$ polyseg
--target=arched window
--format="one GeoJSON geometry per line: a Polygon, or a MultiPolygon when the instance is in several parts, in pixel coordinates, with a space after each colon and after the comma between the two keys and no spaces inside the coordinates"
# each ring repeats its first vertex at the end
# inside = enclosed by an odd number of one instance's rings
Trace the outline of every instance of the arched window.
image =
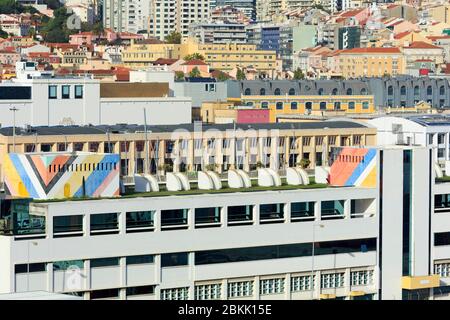
{"type": "Polygon", "coordinates": [[[346,92],[347,95],[352,95],[352,91],[353,93],[352,88],[348,88],[346,92]]]}
{"type": "Polygon", "coordinates": [[[278,88],[277,87],[274,91],[274,95],[281,95],[281,90],[278,88]]]}
{"type": "Polygon", "coordinates": [[[406,86],[401,86],[400,91],[400,95],[406,95],[406,86]]]}
{"type": "Polygon", "coordinates": [[[416,85],[414,88],[414,96],[419,96],[420,94],[420,90],[419,86],[416,85]]]}
{"type": "Polygon", "coordinates": [[[336,89],[335,87],[332,91],[332,95],[337,95],[338,91],[337,87],[336,89]]]}
{"type": "Polygon", "coordinates": [[[433,93],[432,86],[431,85],[427,87],[427,95],[432,95],[433,93]]]}
{"type": "Polygon", "coordinates": [[[298,109],[298,103],[296,102],[291,102],[291,109],[294,110],[298,109]]]}
{"type": "Polygon", "coordinates": [[[245,95],[251,95],[251,91],[250,88],[246,88],[244,94],[245,95]]]}
{"type": "Polygon", "coordinates": [[[320,110],[326,110],[327,104],[327,103],[323,101],[324,102],[320,102],[320,110]]]}
{"type": "Polygon", "coordinates": [[[305,109],[307,110],[311,110],[312,108],[312,102],[306,102],[305,105],[305,109]]]}
{"type": "Polygon", "coordinates": [[[283,102],[277,102],[276,105],[276,109],[278,110],[282,110],[283,108],[283,102]]]}
{"type": "Polygon", "coordinates": [[[261,88],[260,91],[260,95],[265,95],[265,91],[266,93],[265,88],[261,88]]]}
{"type": "Polygon", "coordinates": [[[268,102],[261,102],[261,108],[263,109],[267,109],[268,107],[268,102]]]}
{"type": "Polygon", "coordinates": [[[366,88],[362,88],[360,91],[361,96],[362,95],[366,95],[367,93],[367,89],[366,88]]]}
{"type": "Polygon", "coordinates": [[[290,88],[289,91],[289,93],[287,94],[291,95],[295,95],[296,93],[294,88],[290,88]]]}
{"type": "Polygon", "coordinates": [[[323,95],[324,89],[323,88],[319,88],[318,93],[318,95],[323,95]]]}
{"type": "Polygon", "coordinates": [[[441,95],[445,95],[445,86],[443,85],[441,87],[440,85],[439,91],[440,96],[441,95]]]}
{"type": "Polygon", "coordinates": [[[388,90],[388,95],[393,95],[393,87],[391,86],[389,86],[387,92],[388,90]]]}

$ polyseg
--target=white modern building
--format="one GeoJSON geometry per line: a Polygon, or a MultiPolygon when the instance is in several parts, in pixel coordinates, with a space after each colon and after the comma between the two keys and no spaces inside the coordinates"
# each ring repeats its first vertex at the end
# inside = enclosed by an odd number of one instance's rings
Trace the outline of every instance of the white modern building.
{"type": "MultiPolygon", "coordinates": [[[[382,299],[449,299],[450,271],[450,202],[450,183],[434,182],[433,153],[426,147],[392,147],[375,149],[354,148],[352,152],[369,151],[375,158],[374,174],[367,177],[371,182],[331,188],[322,184],[294,186],[281,185],[268,188],[255,187],[217,190],[154,191],[115,199],[39,201],[16,200],[2,199],[2,209],[10,205],[15,227],[8,229],[6,220],[2,220],[4,233],[0,238],[0,293],[39,290],[54,292],[70,292],[88,299],[382,299]]],[[[348,164],[360,160],[345,156],[336,160],[348,164]]]]}
{"type": "Polygon", "coordinates": [[[103,23],[105,28],[110,28],[117,32],[126,32],[137,33],[140,31],[148,32],[149,24],[150,4],[151,0],[103,0],[103,23]]]}
{"type": "Polygon", "coordinates": [[[377,145],[411,145],[428,146],[433,149],[434,156],[442,167],[446,167],[446,162],[450,162],[450,116],[442,114],[429,114],[425,115],[420,115],[403,117],[387,116],[380,117],[369,120],[368,123],[377,128],[377,145]]]}
{"type": "Polygon", "coordinates": [[[150,0],[150,12],[149,21],[150,25],[149,29],[150,35],[158,38],[162,40],[173,31],[180,32],[184,38],[188,36],[190,26],[195,23],[207,22],[210,17],[210,0],[150,0]]]}
{"type": "MultiPolygon", "coordinates": [[[[18,79],[0,84],[0,121],[2,126],[21,126],[30,125],[34,126],[71,125],[94,125],[123,123],[138,124],[144,124],[144,107],[147,111],[147,123],[164,125],[186,123],[191,123],[191,98],[179,96],[175,97],[171,96],[168,83],[155,82],[137,83],[107,83],[87,77],[70,76],[60,77],[53,76],[51,72],[43,73],[34,70],[31,65],[31,70],[18,70],[18,79]]],[[[18,64],[28,65],[28,62],[19,62],[18,64]]]]}

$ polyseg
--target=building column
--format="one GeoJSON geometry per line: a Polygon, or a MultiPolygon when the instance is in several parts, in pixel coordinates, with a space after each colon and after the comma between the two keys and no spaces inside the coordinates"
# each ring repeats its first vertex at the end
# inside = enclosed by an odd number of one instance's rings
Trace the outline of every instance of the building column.
{"type": "Polygon", "coordinates": [[[161,231],[161,210],[156,210],[154,214],[154,231],[157,232],[161,231]]]}
{"type": "Polygon", "coordinates": [[[285,277],[285,287],[285,300],[292,300],[291,291],[291,274],[289,273],[287,273],[285,277]]]}
{"type": "Polygon", "coordinates": [[[315,217],[314,221],[321,221],[321,201],[316,201],[314,204],[314,217],[315,217]]]}
{"type": "Polygon", "coordinates": [[[254,279],[254,284],[253,289],[254,287],[253,295],[253,299],[256,300],[260,300],[260,277],[258,274],[254,279]]]}
{"type": "MultiPolygon", "coordinates": [[[[350,268],[346,268],[344,275],[344,287],[346,292],[346,296],[349,297],[351,289],[351,275],[350,268]]],[[[347,298],[348,300],[350,299],[348,298],[347,298]]]]}
{"type": "Polygon", "coordinates": [[[227,279],[223,279],[221,282],[221,300],[228,300],[228,281],[227,279]]]}
{"type": "Polygon", "coordinates": [[[259,225],[260,223],[260,209],[258,204],[254,204],[256,205],[253,205],[253,224],[255,225],[259,225]]]}
{"type": "MultiPolygon", "coordinates": [[[[126,287],[127,283],[126,284],[127,274],[126,257],[120,257],[119,259],[120,279],[120,286],[122,287],[126,287]]],[[[119,289],[119,299],[122,300],[126,300],[126,289],[119,289]]]]}
{"type": "Polygon", "coordinates": [[[188,264],[190,272],[188,273],[190,274],[189,285],[188,299],[190,300],[194,300],[195,298],[195,253],[193,252],[189,252],[188,255],[188,264]]]}
{"type": "Polygon", "coordinates": [[[228,221],[228,208],[226,207],[222,207],[220,211],[220,219],[221,227],[227,227],[228,221]]]}
{"type": "Polygon", "coordinates": [[[83,217],[83,233],[85,237],[91,236],[90,235],[90,214],[84,214],[83,217]]]}
{"type": "Polygon", "coordinates": [[[120,212],[119,215],[118,219],[119,229],[119,234],[126,234],[126,212],[120,212]]]}
{"type": "Polygon", "coordinates": [[[47,265],[47,291],[50,292],[54,292],[54,282],[53,284],[54,277],[53,264],[54,263],[50,262],[47,265]]]}
{"type": "Polygon", "coordinates": [[[129,148],[127,156],[127,158],[129,153],[128,164],[128,176],[134,176],[135,169],[136,153],[136,149],[135,151],[136,146],[136,142],[134,140],[130,140],[129,143],[129,148]]]}
{"type": "Polygon", "coordinates": [[[157,284],[155,288],[155,293],[154,291],[155,296],[155,300],[161,300],[161,294],[160,296],[161,286],[161,256],[162,255],[158,254],[154,256],[154,260],[155,276],[155,281],[157,284]]]}
{"type": "Polygon", "coordinates": [[[195,227],[195,208],[191,208],[189,209],[188,210],[188,214],[187,218],[188,228],[189,230],[193,230],[195,227]]]}
{"type": "Polygon", "coordinates": [[[284,223],[290,223],[291,219],[291,202],[287,203],[283,206],[284,216],[284,223]]]}
{"type": "MultiPolygon", "coordinates": [[[[91,288],[91,273],[90,264],[90,260],[84,260],[84,268],[85,272],[84,283],[84,287],[86,291],[89,291],[91,288]]],[[[90,295],[89,293],[88,299],[90,299],[90,295]]]]}
{"type": "Polygon", "coordinates": [[[351,199],[348,199],[344,201],[344,219],[351,219],[351,199]]]}

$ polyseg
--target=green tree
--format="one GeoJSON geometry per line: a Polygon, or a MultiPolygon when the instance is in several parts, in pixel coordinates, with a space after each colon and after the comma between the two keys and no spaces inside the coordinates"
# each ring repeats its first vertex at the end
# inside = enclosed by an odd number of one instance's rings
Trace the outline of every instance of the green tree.
{"type": "Polygon", "coordinates": [[[8,38],[8,33],[5,31],[0,27],[0,38],[8,38]]]}
{"type": "Polygon", "coordinates": [[[302,158],[300,161],[299,165],[303,168],[307,168],[310,164],[311,162],[310,160],[306,158],[302,158]]]}
{"type": "Polygon", "coordinates": [[[41,32],[43,36],[45,41],[50,42],[68,42],[70,34],[75,34],[78,30],[70,28],[68,26],[67,19],[71,16],[64,7],[54,10],[54,17],[43,23],[43,26],[41,32]]]}
{"type": "Polygon", "coordinates": [[[298,69],[294,71],[294,79],[299,80],[304,79],[304,75],[301,69],[300,68],[296,68],[298,69]]]}
{"type": "Polygon", "coordinates": [[[199,53],[196,52],[196,53],[191,54],[187,55],[182,59],[186,61],[196,60],[200,60],[204,61],[205,59],[203,55],[199,53]]]}
{"type": "Polygon", "coordinates": [[[63,6],[60,2],[59,0],[44,0],[44,3],[47,4],[48,7],[53,10],[61,8],[63,6]]]}
{"type": "Polygon", "coordinates": [[[176,71],[175,74],[175,78],[177,81],[181,81],[184,80],[184,76],[185,77],[183,72],[181,71],[176,71]]]}
{"type": "Polygon", "coordinates": [[[190,77],[195,78],[201,77],[201,74],[198,68],[196,67],[194,67],[189,74],[190,77]]]}
{"type": "Polygon", "coordinates": [[[229,79],[230,77],[226,74],[224,72],[220,72],[217,77],[217,80],[220,81],[225,81],[229,79]]]}
{"type": "Polygon", "coordinates": [[[165,37],[165,41],[170,44],[180,44],[181,42],[181,37],[182,37],[181,33],[174,31],[173,31],[165,37]]]}
{"type": "Polygon", "coordinates": [[[246,75],[244,71],[242,69],[238,69],[237,71],[236,78],[238,80],[244,80],[246,79],[246,75]]]}

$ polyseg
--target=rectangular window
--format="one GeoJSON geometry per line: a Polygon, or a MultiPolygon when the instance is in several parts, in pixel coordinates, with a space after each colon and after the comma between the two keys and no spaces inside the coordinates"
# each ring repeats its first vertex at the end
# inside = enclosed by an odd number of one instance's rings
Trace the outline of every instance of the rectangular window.
{"type": "Polygon", "coordinates": [[[315,203],[313,202],[293,202],[295,203],[291,203],[291,219],[292,221],[305,220],[314,220],[314,207],[315,203]]]}
{"type": "Polygon", "coordinates": [[[136,256],[127,256],[126,259],[126,263],[127,265],[142,264],[152,264],[154,261],[154,256],[152,255],[140,255],[136,256]]]}
{"type": "Polygon", "coordinates": [[[368,108],[369,110],[369,102],[367,101],[363,101],[362,104],[362,108],[367,110],[368,108]]]}
{"type": "Polygon", "coordinates": [[[81,85],[75,85],[75,99],[82,99],[83,97],[83,86],[81,85]]]}
{"type": "Polygon", "coordinates": [[[326,220],[327,219],[337,219],[344,218],[344,205],[345,201],[343,200],[336,200],[332,201],[322,201],[321,204],[321,215],[322,219],[326,220]]]}
{"type": "Polygon", "coordinates": [[[48,88],[48,93],[49,99],[57,99],[57,86],[55,85],[50,85],[48,88]]]}
{"type": "Polygon", "coordinates": [[[436,274],[440,276],[441,277],[450,277],[450,262],[445,262],[447,263],[435,263],[434,268],[434,274],[436,274]]]}
{"type": "Polygon", "coordinates": [[[155,289],[155,285],[147,285],[149,286],[144,286],[130,287],[126,288],[126,294],[127,296],[142,295],[147,295],[154,294],[155,289]]]}
{"type": "Polygon", "coordinates": [[[118,266],[119,264],[119,259],[118,257],[114,257],[112,258],[104,258],[94,259],[90,260],[90,267],[93,268],[103,267],[118,266]]]}
{"type": "MultiPolygon", "coordinates": [[[[312,256],[312,243],[298,243],[296,244],[279,245],[256,247],[248,247],[232,249],[226,249],[199,251],[195,252],[195,265],[221,263],[225,263],[273,259],[312,256]]],[[[333,241],[315,242],[315,255],[321,255],[360,252],[365,252],[374,251],[376,247],[376,238],[368,238],[364,239],[340,240],[333,241]]]]}
{"type": "MultiPolygon", "coordinates": [[[[291,279],[291,292],[295,292],[311,290],[312,289],[311,284],[311,275],[305,275],[303,276],[292,276],[291,279]]],[[[315,281],[315,275],[314,277],[314,283],[315,281]]]]}
{"type": "Polygon", "coordinates": [[[36,272],[45,272],[46,270],[46,263],[33,263],[31,264],[19,264],[15,265],[15,273],[17,274],[31,272],[29,273],[36,272]]]}
{"type": "Polygon", "coordinates": [[[273,279],[266,279],[260,280],[260,293],[261,295],[274,294],[279,294],[284,293],[285,289],[285,282],[284,278],[275,278],[273,279]]]}
{"type": "Polygon", "coordinates": [[[443,232],[441,233],[434,233],[434,245],[437,246],[441,246],[450,245],[450,232],[443,232]]]}
{"type": "Polygon", "coordinates": [[[355,102],[348,102],[348,109],[352,110],[355,109],[355,102]]]}
{"type": "Polygon", "coordinates": [[[126,212],[126,225],[127,233],[136,232],[142,232],[152,230],[154,229],[154,215],[155,211],[138,211],[134,212],[126,212]]]}
{"type": "Polygon", "coordinates": [[[186,252],[183,252],[179,253],[174,253],[162,254],[161,257],[161,267],[166,267],[183,266],[188,265],[188,253],[186,252]]]}
{"type": "Polygon", "coordinates": [[[364,270],[360,271],[352,271],[351,274],[351,285],[354,286],[364,286],[373,284],[373,276],[374,274],[373,270],[364,270]]]}
{"type": "Polygon", "coordinates": [[[245,222],[251,222],[253,218],[253,206],[251,205],[245,205],[243,206],[229,206],[227,212],[228,210],[228,222],[234,223],[245,222]]]}
{"type": "Polygon", "coordinates": [[[188,214],[189,209],[175,209],[171,210],[161,210],[161,226],[163,227],[167,227],[185,225],[187,224],[187,220],[188,214]]]}
{"type": "Polygon", "coordinates": [[[222,285],[219,283],[215,284],[195,285],[195,300],[219,300],[221,297],[221,293],[222,285]]]}
{"type": "Polygon", "coordinates": [[[82,260],[71,260],[69,261],[57,261],[53,262],[53,270],[56,271],[62,271],[67,270],[73,268],[84,269],[84,261],[82,260]]]}
{"type": "Polygon", "coordinates": [[[103,290],[99,290],[91,291],[90,296],[90,297],[92,300],[96,299],[100,299],[117,298],[119,295],[119,289],[105,289],[103,290]]]}
{"type": "Polygon", "coordinates": [[[55,235],[62,233],[66,233],[71,234],[73,233],[78,234],[82,234],[83,228],[83,216],[81,215],[72,215],[68,216],[55,216],[53,219],[53,232],[55,235]]]}
{"type": "Polygon", "coordinates": [[[221,208],[217,207],[211,207],[207,208],[196,208],[195,211],[195,223],[196,225],[201,224],[220,223],[220,214],[221,208]]]}
{"type": "Polygon", "coordinates": [[[242,281],[238,282],[229,282],[228,285],[228,298],[244,297],[248,297],[253,295],[253,281],[242,281]]]}
{"type": "Polygon", "coordinates": [[[284,205],[282,204],[261,204],[260,207],[260,219],[263,224],[265,220],[276,220],[283,219],[284,215],[284,205]]]}
{"type": "Polygon", "coordinates": [[[335,288],[339,288],[344,286],[344,274],[344,272],[340,273],[321,274],[321,287],[322,289],[335,288]]]}
{"type": "Polygon", "coordinates": [[[161,289],[161,300],[188,300],[189,287],[183,287],[181,288],[161,289]]]}
{"type": "Polygon", "coordinates": [[[434,205],[435,207],[435,212],[450,212],[450,194],[436,194],[435,197],[434,205]]]}
{"type": "Polygon", "coordinates": [[[68,85],[64,85],[60,88],[62,88],[61,92],[62,94],[62,99],[70,99],[70,86],[68,85]]]}
{"type": "Polygon", "coordinates": [[[101,214],[92,214],[90,217],[90,222],[91,234],[96,233],[113,232],[117,231],[118,233],[118,213],[105,213],[101,214]]]}

